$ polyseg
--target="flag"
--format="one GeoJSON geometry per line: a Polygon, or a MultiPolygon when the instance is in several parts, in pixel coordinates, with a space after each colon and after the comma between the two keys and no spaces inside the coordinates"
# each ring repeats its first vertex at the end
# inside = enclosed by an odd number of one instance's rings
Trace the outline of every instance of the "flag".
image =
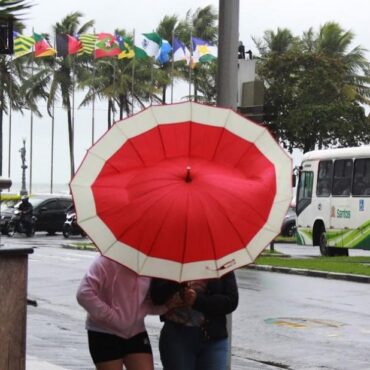
{"type": "Polygon", "coordinates": [[[21,35],[21,34],[17,32],[13,32],[14,47],[14,51],[15,57],[16,58],[20,57],[29,53],[32,51],[32,47],[35,43],[35,41],[33,37],[21,35]]]}
{"type": "Polygon", "coordinates": [[[38,57],[54,56],[56,54],[56,50],[53,48],[51,46],[45,38],[39,34],[35,33],[34,32],[35,48],[35,56],[38,57]]]}
{"type": "Polygon", "coordinates": [[[158,34],[153,32],[154,33],[150,33],[140,34],[135,36],[135,57],[138,59],[142,59],[148,57],[157,57],[162,43],[162,39],[158,34]]]}
{"type": "Polygon", "coordinates": [[[204,62],[208,62],[213,60],[217,58],[217,46],[212,45],[206,41],[203,40],[198,38],[192,37],[193,52],[192,63],[194,65],[199,62],[201,63],[204,62]]]}
{"type": "Polygon", "coordinates": [[[109,57],[119,55],[121,51],[121,50],[118,44],[114,35],[107,33],[101,33],[97,35],[97,38],[95,46],[95,58],[109,57]]]}
{"type": "Polygon", "coordinates": [[[169,55],[172,50],[172,48],[170,44],[167,40],[162,39],[161,45],[158,53],[156,59],[159,63],[159,64],[164,65],[162,64],[168,63],[170,58],[169,55]]]}
{"type": "Polygon", "coordinates": [[[186,64],[189,64],[190,60],[190,52],[189,50],[183,42],[174,37],[173,44],[173,58],[174,62],[181,61],[186,61],[186,64]]]}
{"type": "Polygon", "coordinates": [[[80,36],[79,34],[79,39],[82,45],[82,49],[78,52],[78,55],[89,54],[93,54],[93,53],[95,49],[95,44],[97,37],[96,35],[92,34],[81,34],[80,36]]]}
{"type": "Polygon", "coordinates": [[[56,41],[57,55],[60,56],[65,57],[68,55],[75,54],[79,52],[82,48],[82,43],[76,38],[67,34],[57,34],[56,37],[56,41]]]}
{"type": "Polygon", "coordinates": [[[129,59],[133,58],[135,55],[133,43],[129,38],[118,35],[116,35],[116,39],[119,45],[120,49],[120,54],[118,54],[118,59],[128,58],[129,59]]]}

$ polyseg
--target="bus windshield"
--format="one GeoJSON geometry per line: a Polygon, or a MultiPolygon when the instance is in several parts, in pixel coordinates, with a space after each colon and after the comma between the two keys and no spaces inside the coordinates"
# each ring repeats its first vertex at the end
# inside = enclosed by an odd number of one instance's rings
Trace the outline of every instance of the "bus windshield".
{"type": "Polygon", "coordinates": [[[299,179],[297,195],[297,204],[296,209],[297,215],[305,208],[311,203],[312,196],[313,182],[313,172],[309,171],[302,171],[301,173],[300,171],[299,179]]]}

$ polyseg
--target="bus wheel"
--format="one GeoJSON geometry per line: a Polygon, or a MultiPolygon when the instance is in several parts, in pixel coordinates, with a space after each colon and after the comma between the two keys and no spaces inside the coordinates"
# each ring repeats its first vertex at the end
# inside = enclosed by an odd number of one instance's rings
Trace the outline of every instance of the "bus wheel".
{"type": "Polygon", "coordinates": [[[331,255],[334,256],[348,256],[349,254],[349,253],[347,248],[341,248],[340,248],[333,247],[328,249],[331,249],[331,255]]]}
{"type": "Polygon", "coordinates": [[[331,255],[328,245],[327,247],[327,242],[325,230],[321,230],[319,238],[319,245],[320,251],[322,256],[329,256],[331,255]]]}

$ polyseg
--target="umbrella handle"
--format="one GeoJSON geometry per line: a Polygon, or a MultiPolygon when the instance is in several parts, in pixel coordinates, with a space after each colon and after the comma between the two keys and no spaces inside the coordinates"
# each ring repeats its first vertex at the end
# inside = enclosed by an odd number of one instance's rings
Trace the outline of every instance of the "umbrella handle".
{"type": "Polygon", "coordinates": [[[192,181],[191,172],[191,168],[192,167],[188,166],[186,168],[186,173],[185,182],[189,183],[190,182],[192,181]]]}

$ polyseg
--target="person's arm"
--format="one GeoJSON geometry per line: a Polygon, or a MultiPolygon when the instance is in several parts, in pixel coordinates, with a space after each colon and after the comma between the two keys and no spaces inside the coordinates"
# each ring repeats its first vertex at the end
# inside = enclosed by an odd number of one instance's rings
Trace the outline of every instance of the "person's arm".
{"type": "Polygon", "coordinates": [[[238,289],[234,272],[231,272],[220,278],[222,286],[222,292],[218,293],[210,294],[206,292],[197,293],[192,307],[197,310],[207,315],[224,315],[228,314],[232,312],[237,308],[238,304],[238,289]]]}
{"type": "Polygon", "coordinates": [[[104,287],[104,284],[106,280],[106,267],[103,259],[99,256],[93,263],[83,278],[78,289],[76,297],[78,302],[89,314],[94,321],[108,323],[113,323],[117,319],[114,312],[111,307],[101,300],[99,294],[104,287]]]}

